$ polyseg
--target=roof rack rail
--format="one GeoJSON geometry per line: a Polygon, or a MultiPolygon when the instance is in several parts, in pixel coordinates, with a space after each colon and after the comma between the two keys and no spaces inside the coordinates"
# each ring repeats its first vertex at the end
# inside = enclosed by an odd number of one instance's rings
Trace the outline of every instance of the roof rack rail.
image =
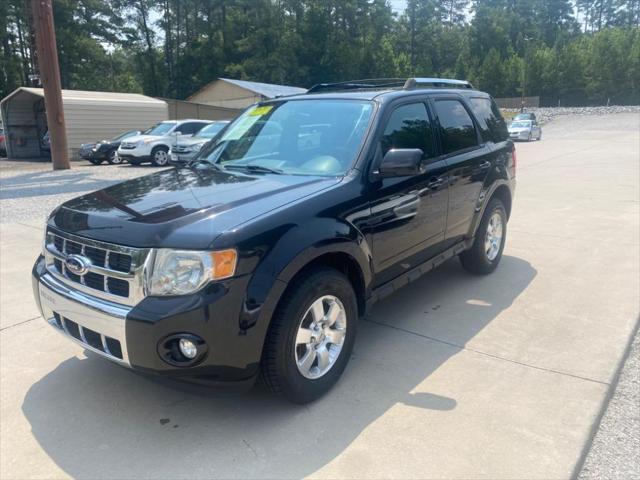
{"type": "Polygon", "coordinates": [[[401,87],[407,79],[401,78],[379,78],[377,79],[364,79],[330,83],[321,83],[314,85],[307,90],[307,93],[315,93],[321,91],[354,90],[352,89],[372,89],[390,87],[401,87]]]}
{"type": "Polygon", "coordinates": [[[450,88],[457,88],[474,89],[471,83],[463,80],[439,78],[428,78],[416,77],[414,78],[408,78],[404,84],[403,89],[408,90],[416,88],[425,87],[450,88]]]}
{"type": "Polygon", "coordinates": [[[315,93],[325,91],[359,90],[389,88],[401,88],[407,90],[424,87],[441,88],[457,88],[472,89],[474,88],[470,82],[462,80],[438,78],[411,77],[413,78],[390,78],[364,79],[330,83],[321,83],[314,85],[308,89],[306,93],[315,93]]]}

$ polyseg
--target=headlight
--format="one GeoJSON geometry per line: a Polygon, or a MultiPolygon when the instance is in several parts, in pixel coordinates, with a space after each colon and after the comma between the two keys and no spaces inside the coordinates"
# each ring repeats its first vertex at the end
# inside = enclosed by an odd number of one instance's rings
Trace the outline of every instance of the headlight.
{"type": "Polygon", "coordinates": [[[156,251],[153,267],[149,282],[149,295],[185,295],[195,292],[211,281],[231,277],[235,272],[237,253],[234,249],[213,252],[207,251],[198,251],[162,249],[156,251]]]}
{"type": "Polygon", "coordinates": [[[189,147],[189,151],[196,152],[200,150],[204,144],[196,144],[189,147]]]}

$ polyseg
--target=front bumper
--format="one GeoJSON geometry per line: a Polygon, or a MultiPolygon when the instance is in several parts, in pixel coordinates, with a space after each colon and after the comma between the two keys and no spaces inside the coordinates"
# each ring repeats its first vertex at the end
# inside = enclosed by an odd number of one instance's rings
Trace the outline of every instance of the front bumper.
{"type": "Polygon", "coordinates": [[[199,151],[177,153],[172,151],[171,154],[171,158],[170,156],[172,162],[188,162],[194,159],[197,154],[199,151]]]}
{"type": "Polygon", "coordinates": [[[78,291],[47,271],[43,257],[39,257],[34,266],[32,276],[34,296],[44,319],[57,331],[84,348],[120,365],[144,373],[206,385],[244,389],[252,385],[258,373],[262,342],[258,335],[245,333],[239,328],[238,317],[232,314],[241,312],[248,279],[240,277],[223,284],[217,283],[192,296],[164,298],[148,297],[135,306],[122,305],[78,291]],[[158,345],[170,335],[185,332],[195,334],[207,342],[208,352],[201,362],[193,366],[177,367],[166,363],[158,354],[158,345]]]}
{"type": "Polygon", "coordinates": [[[85,151],[82,150],[78,152],[78,156],[82,159],[87,160],[106,160],[107,158],[106,152],[100,151],[89,150],[85,151]]]}
{"type": "Polygon", "coordinates": [[[530,131],[520,131],[518,132],[510,132],[509,135],[511,140],[528,140],[531,133],[530,131]]]}

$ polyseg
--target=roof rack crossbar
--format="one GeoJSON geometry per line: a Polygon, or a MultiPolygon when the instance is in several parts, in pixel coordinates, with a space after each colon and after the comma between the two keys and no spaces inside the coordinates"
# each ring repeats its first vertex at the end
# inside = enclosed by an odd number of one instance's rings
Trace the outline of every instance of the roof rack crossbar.
{"type": "Polygon", "coordinates": [[[403,89],[407,90],[422,87],[456,88],[474,89],[471,83],[463,80],[439,78],[430,78],[416,77],[414,78],[408,78],[404,84],[403,89]]]}

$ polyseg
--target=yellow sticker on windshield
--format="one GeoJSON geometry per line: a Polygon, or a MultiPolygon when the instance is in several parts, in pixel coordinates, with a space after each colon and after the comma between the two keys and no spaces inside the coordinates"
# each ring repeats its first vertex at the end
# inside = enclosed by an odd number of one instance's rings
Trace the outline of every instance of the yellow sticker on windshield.
{"type": "Polygon", "coordinates": [[[271,111],[273,107],[271,106],[260,106],[262,107],[257,107],[251,111],[249,113],[250,116],[261,116],[266,114],[271,111]]]}

